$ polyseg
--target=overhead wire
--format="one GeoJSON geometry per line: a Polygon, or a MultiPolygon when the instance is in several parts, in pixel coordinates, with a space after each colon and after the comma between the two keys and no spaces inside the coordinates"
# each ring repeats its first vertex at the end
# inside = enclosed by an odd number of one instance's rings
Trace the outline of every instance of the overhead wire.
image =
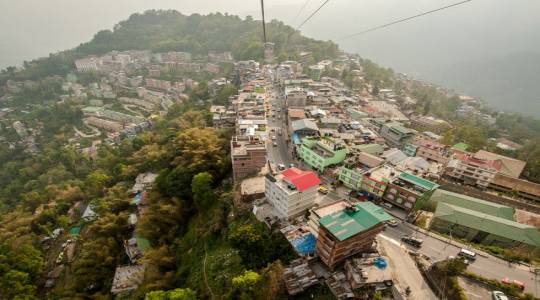
{"type": "Polygon", "coordinates": [[[364,34],[377,30],[391,26],[400,23],[404,22],[429,14],[447,9],[453,7],[467,3],[472,1],[474,0],[466,0],[459,2],[455,3],[435,9],[428,11],[412,16],[404,18],[381,25],[374,27],[368,29],[360,32],[345,36],[341,38],[337,39],[337,41],[339,41],[347,39],[364,34]]]}
{"type": "Polygon", "coordinates": [[[294,18],[291,22],[291,24],[295,23],[298,18],[304,10],[311,0],[306,0],[302,6],[299,10],[294,18]]]}
{"type": "Polygon", "coordinates": [[[295,29],[298,30],[312,18],[327,4],[330,0],[327,0],[321,5],[312,13],[295,29]]]}

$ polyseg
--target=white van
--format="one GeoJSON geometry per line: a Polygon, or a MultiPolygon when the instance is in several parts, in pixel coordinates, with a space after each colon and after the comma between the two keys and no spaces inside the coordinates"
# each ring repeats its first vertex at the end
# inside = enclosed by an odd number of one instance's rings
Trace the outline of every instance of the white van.
{"type": "Polygon", "coordinates": [[[476,258],[476,253],[469,250],[465,249],[462,248],[458,254],[458,256],[468,259],[473,260],[477,259],[476,258]]]}

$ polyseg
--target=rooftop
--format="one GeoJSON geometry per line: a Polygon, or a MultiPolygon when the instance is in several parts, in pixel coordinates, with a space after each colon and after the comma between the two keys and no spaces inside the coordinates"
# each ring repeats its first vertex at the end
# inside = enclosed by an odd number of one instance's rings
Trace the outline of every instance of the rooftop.
{"type": "Polygon", "coordinates": [[[338,240],[343,241],[359,233],[366,231],[382,222],[392,220],[393,218],[385,212],[383,208],[376,205],[371,202],[362,202],[356,204],[350,209],[345,209],[335,213],[323,217],[319,220],[320,224],[332,233],[338,240]]]}
{"type": "Polygon", "coordinates": [[[509,220],[513,220],[514,210],[513,208],[503,205],[483,200],[465,195],[452,192],[440,189],[434,192],[429,201],[434,201],[440,203],[445,203],[477,211],[486,214],[502,218],[509,220]]]}
{"type": "Polygon", "coordinates": [[[318,186],[321,182],[321,181],[314,172],[308,171],[304,171],[294,167],[286,170],[282,172],[283,180],[295,186],[297,190],[301,192],[310,188],[314,186],[318,186]]]}
{"type": "Polygon", "coordinates": [[[422,188],[429,191],[436,189],[440,186],[439,185],[435,183],[417,176],[411,174],[406,172],[402,172],[398,177],[400,179],[406,181],[422,188]]]}

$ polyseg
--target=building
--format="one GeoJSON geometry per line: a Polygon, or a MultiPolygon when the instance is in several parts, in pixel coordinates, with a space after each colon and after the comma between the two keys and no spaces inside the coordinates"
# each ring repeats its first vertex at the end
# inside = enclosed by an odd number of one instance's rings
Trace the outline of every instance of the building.
{"type": "Polygon", "coordinates": [[[405,127],[400,123],[394,122],[389,123],[385,123],[381,128],[380,132],[380,136],[384,138],[388,145],[392,147],[401,148],[406,144],[410,144],[415,136],[416,131],[405,127]]]}
{"type": "Polygon", "coordinates": [[[391,180],[387,188],[383,198],[387,201],[408,211],[412,209],[417,205],[421,205],[429,199],[434,191],[439,187],[437,184],[406,172],[402,172],[401,174],[391,180]]]}
{"type": "Polygon", "coordinates": [[[531,247],[536,249],[540,247],[540,233],[538,228],[528,225],[519,223],[514,221],[514,210],[510,207],[443,190],[437,190],[430,199],[435,202],[437,206],[433,219],[430,225],[430,229],[440,232],[475,243],[497,246],[503,248],[511,248],[519,246],[531,247]]]}
{"type": "Polygon", "coordinates": [[[345,160],[344,164],[340,170],[338,179],[347,187],[357,191],[361,190],[362,185],[362,181],[366,173],[371,169],[380,166],[384,161],[384,160],[376,156],[364,152],[360,152],[360,153],[349,158],[345,160]]]}
{"type": "Polygon", "coordinates": [[[460,152],[456,152],[453,157],[448,163],[447,167],[445,170],[445,174],[453,179],[464,183],[465,184],[476,186],[483,188],[487,188],[488,186],[493,180],[495,176],[502,168],[501,162],[498,160],[489,160],[476,158],[476,157],[469,153],[460,152]]]}
{"type": "Polygon", "coordinates": [[[344,145],[339,144],[327,137],[322,137],[320,138],[305,138],[302,140],[302,144],[297,147],[297,153],[300,159],[302,159],[306,164],[322,173],[329,166],[339,164],[345,160],[348,152],[344,145]]]}
{"type": "Polygon", "coordinates": [[[111,289],[111,294],[116,294],[127,293],[136,289],[143,282],[145,270],[145,265],[132,265],[130,266],[121,266],[117,267],[115,273],[112,284],[111,289]]]}
{"type": "Polygon", "coordinates": [[[381,199],[384,195],[388,186],[389,182],[392,178],[396,176],[395,169],[387,165],[383,165],[364,174],[361,187],[362,191],[366,192],[372,197],[376,199],[381,199]]]}
{"type": "Polygon", "coordinates": [[[344,210],[350,203],[345,200],[339,200],[339,201],[328,204],[320,207],[316,207],[310,210],[310,213],[308,219],[308,227],[310,232],[317,238],[319,230],[320,223],[319,225],[319,220],[323,217],[344,210]]]}
{"type": "Polygon", "coordinates": [[[264,141],[258,137],[248,136],[233,136],[231,143],[231,157],[233,173],[233,177],[235,181],[242,178],[259,173],[266,163],[266,149],[264,141]]]}
{"type": "Polygon", "coordinates": [[[313,81],[320,81],[322,75],[325,69],[325,67],[317,64],[318,65],[313,65],[309,67],[309,75],[313,81]]]}
{"type": "Polygon", "coordinates": [[[75,60],[75,65],[78,72],[92,72],[92,71],[96,72],[100,70],[100,67],[101,63],[99,58],[95,57],[89,57],[81,59],[75,60]]]}
{"type": "Polygon", "coordinates": [[[418,147],[416,152],[416,156],[424,158],[429,161],[433,161],[445,165],[449,159],[447,146],[434,141],[428,140],[423,139],[415,143],[418,147]]]}
{"type": "Polygon", "coordinates": [[[280,219],[291,219],[304,213],[314,205],[317,194],[318,187],[321,181],[314,172],[301,170],[296,168],[290,168],[275,176],[268,174],[266,175],[265,184],[265,195],[268,201],[275,209],[280,219]]]}
{"type": "Polygon", "coordinates": [[[372,249],[376,235],[384,229],[384,222],[394,219],[389,215],[380,207],[370,202],[362,202],[354,205],[347,206],[344,210],[322,217],[319,221],[320,226],[317,241],[317,252],[322,262],[326,264],[332,270],[340,263],[349,257],[372,249]]]}
{"type": "Polygon", "coordinates": [[[289,108],[304,108],[306,105],[307,97],[307,93],[303,89],[299,89],[295,88],[290,90],[286,88],[285,95],[286,107],[289,108]]]}
{"type": "Polygon", "coordinates": [[[392,275],[392,269],[387,267],[381,267],[381,264],[385,265],[389,261],[387,257],[382,257],[377,254],[373,254],[365,258],[352,258],[347,260],[344,265],[345,272],[350,285],[353,290],[372,288],[376,290],[382,290],[390,288],[393,284],[392,275]]]}
{"type": "Polygon", "coordinates": [[[513,195],[517,194],[520,197],[524,199],[531,200],[536,202],[540,202],[540,184],[517,178],[506,176],[502,174],[496,174],[492,181],[489,183],[489,188],[494,190],[507,193],[513,195]]]}
{"type": "Polygon", "coordinates": [[[443,120],[425,116],[420,116],[418,117],[414,117],[410,119],[411,127],[419,131],[428,131],[440,134],[447,130],[451,128],[451,125],[447,122],[443,120]]]}
{"type": "Polygon", "coordinates": [[[411,157],[413,157],[417,155],[418,147],[417,145],[411,144],[405,144],[403,147],[403,152],[406,156],[411,157]]]}
{"type": "Polygon", "coordinates": [[[319,133],[319,129],[317,125],[313,120],[307,119],[301,119],[299,120],[295,120],[290,123],[291,125],[291,132],[303,136],[314,136],[318,134],[319,133]]]}
{"type": "Polygon", "coordinates": [[[526,164],[526,162],[516,159],[494,153],[483,150],[480,150],[474,154],[474,157],[478,159],[488,160],[495,161],[500,161],[501,167],[499,173],[510,177],[519,178],[526,164]]]}

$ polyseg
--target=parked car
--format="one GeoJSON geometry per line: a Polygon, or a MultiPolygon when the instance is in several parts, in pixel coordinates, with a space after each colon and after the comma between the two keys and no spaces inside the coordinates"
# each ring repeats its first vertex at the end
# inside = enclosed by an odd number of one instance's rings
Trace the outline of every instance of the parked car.
{"type": "Polygon", "coordinates": [[[391,227],[397,227],[398,225],[398,221],[394,219],[387,221],[386,224],[391,227]]]}
{"type": "Polygon", "coordinates": [[[406,236],[401,238],[402,241],[415,247],[419,248],[422,246],[423,242],[423,240],[416,238],[412,236],[406,236]]]}
{"type": "Polygon", "coordinates": [[[499,291],[492,291],[491,296],[492,294],[492,300],[507,300],[509,299],[503,292],[499,291]]]}
{"type": "Polygon", "coordinates": [[[461,249],[457,256],[459,256],[465,259],[474,261],[476,258],[476,253],[466,249],[461,249]]]}
{"type": "Polygon", "coordinates": [[[327,187],[323,185],[321,185],[320,187],[319,185],[318,192],[319,192],[323,194],[328,194],[329,191],[327,187]]]}
{"type": "Polygon", "coordinates": [[[276,147],[277,147],[278,143],[277,145],[277,142],[273,142],[273,146],[276,147]]]}
{"type": "Polygon", "coordinates": [[[506,285],[514,285],[518,287],[519,289],[524,290],[525,288],[525,284],[523,282],[516,280],[511,280],[507,277],[503,279],[502,278],[501,282],[506,285]]]}
{"type": "Polygon", "coordinates": [[[285,165],[283,164],[278,164],[278,169],[281,170],[285,170],[285,165]]]}
{"type": "Polygon", "coordinates": [[[382,206],[387,209],[392,209],[393,207],[393,205],[389,203],[385,202],[381,204],[383,205],[382,206]]]}

